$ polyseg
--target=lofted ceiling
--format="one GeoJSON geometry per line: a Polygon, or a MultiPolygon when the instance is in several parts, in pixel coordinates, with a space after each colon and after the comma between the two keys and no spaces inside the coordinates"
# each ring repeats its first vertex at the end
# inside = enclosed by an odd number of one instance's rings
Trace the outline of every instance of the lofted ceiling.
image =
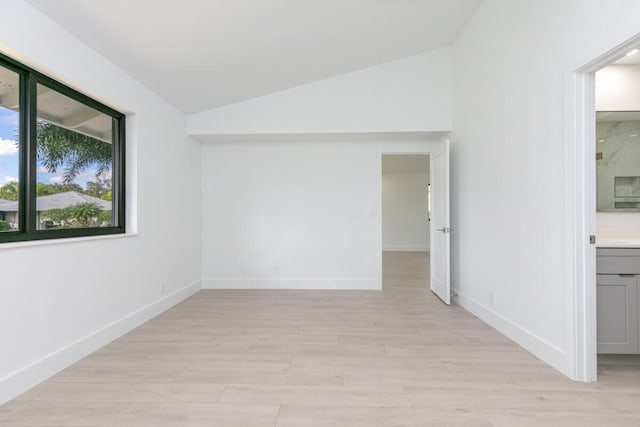
{"type": "Polygon", "coordinates": [[[67,30],[185,113],[190,114],[233,103],[364,68],[406,56],[452,44],[479,4],[481,0],[188,0],[165,2],[154,0],[26,0],[67,30]]]}

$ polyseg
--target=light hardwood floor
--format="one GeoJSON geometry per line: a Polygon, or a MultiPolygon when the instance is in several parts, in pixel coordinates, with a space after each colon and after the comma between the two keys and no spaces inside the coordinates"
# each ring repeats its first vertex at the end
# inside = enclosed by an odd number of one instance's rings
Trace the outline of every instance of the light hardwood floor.
{"type": "Polygon", "coordinates": [[[599,383],[585,384],[570,381],[459,307],[446,307],[427,289],[428,263],[424,253],[384,253],[384,291],[202,291],[187,300],[0,408],[0,426],[265,426],[292,427],[317,426],[640,426],[640,369],[636,367],[601,367],[599,383]]]}

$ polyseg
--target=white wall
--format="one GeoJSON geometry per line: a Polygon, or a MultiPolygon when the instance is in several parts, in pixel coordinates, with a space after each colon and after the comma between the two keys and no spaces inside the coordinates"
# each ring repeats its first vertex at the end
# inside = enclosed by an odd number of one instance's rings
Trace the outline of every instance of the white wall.
{"type": "Polygon", "coordinates": [[[195,135],[322,133],[343,133],[449,131],[451,127],[451,48],[445,48],[423,53],[336,77],[193,115],[188,118],[188,134],[195,135]]]}
{"type": "Polygon", "coordinates": [[[199,288],[200,266],[200,198],[199,145],[185,136],[185,117],[153,93],[21,0],[6,0],[1,7],[7,17],[0,28],[0,50],[110,105],[135,115],[128,119],[127,162],[127,188],[130,229],[139,231],[137,236],[55,242],[0,245],[0,344],[0,404],[96,349],[199,288]],[[180,212],[180,220],[170,218],[175,209],[180,212]]]}
{"type": "Polygon", "coordinates": [[[571,86],[571,73],[640,31],[640,3],[634,0],[602,1],[595,0],[518,2],[506,0],[485,0],[454,46],[454,102],[452,154],[452,279],[461,304],[567,375],[577,378],[574,339],[577,334],[573,323],[574,291],[571,273],[572,263],[565,258],[575,228],[566,215],[565,168],[567,116],[565,110],[572,100],[565,98],[571,86]]]}
{"type": "Polygon", "coordinates": [[[428,152],[451,127],[451,48],[432,51],[225,107],[193,115],[187,119],[188,133],[204,142],[202,155],[203,245],[202,279],[204,288],[253,288],[380,289],[381,283],[382,223],[381,152],[399,153],[428,152]]]}
{"type": "Polygon", "coordinates": [[[202,148],[203,250],[202,278],[204,288],[287,288],[310,289],[379,289],[381,285],[381,157],[383,152],[428,152],[441,140],[439,136],[423,135],[413,141],[399,135],[380,137],[327,136],[321,140],[292,137],[285,141],[253,141],[205,144],[202,148]]]}
{"type": "Polygon", "coordinates": [[[596,73],[596,111],[640,111],[640,64],[622,64],[607,66],[596,73]]]}
{"type": "Polygon", "coordinates": [[[415,156],[399,155],[395,156],[383,156],[382,179],[382,225],[383,251],[429,251],[429,224],[427,216],[428,208],[428,200],[427,189],[429,182],[429,156],[417,156],[424,159],[423,172],[413,171],[409,168],[401,169],[385,170],[385,162],[388,163],[390,157],[406,158],[415,156]]]}

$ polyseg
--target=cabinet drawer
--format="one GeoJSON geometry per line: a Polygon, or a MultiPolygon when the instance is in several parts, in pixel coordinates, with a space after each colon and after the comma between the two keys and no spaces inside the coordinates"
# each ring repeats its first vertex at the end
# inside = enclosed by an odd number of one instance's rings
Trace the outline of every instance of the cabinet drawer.
{"type": "Polygon", "coordinates": [[[627,249],[603,248],[597,250],[596,265],[596,270],[597,274],[640,274],[640,249],[627,249]]]}

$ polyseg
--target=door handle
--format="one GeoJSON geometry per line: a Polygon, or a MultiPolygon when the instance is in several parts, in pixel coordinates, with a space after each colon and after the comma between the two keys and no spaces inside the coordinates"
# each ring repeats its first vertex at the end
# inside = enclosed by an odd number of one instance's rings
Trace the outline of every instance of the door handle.
{"type": "Polygon", "coordinates": [[[438,229],[435,231],[440,231],[444,233],[445,233],[445,234],[450,232],[450,228],[448,227],[445,227],[438,229]]]}

